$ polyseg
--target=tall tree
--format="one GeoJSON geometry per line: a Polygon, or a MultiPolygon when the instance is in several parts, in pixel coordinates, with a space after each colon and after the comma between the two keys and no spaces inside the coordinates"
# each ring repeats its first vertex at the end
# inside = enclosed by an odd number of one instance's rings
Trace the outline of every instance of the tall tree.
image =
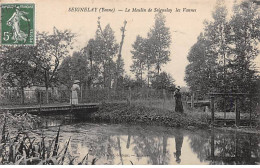
{"type": "Polygon", "coordinates": [[[135,74],[136,79],[141,79],[139,80],[143,81],[143,75],[146,69],[146,63],[147,65],[146,57],[147,59],[146,54],[147,54],[146,51],[145,46],[146,48],[145,40],[147,40],[138,35],[136,38],[136,40],[133,45],[132,44],[133,50],[130,52],[134,55],[132,55],[133,63],[130,68],[131,68],[131,72],[135,74]]]}
{"type": "Polygon", "coordinates": [[[232,61],[232,73],[230,74],[232,77],[232,82],[234,86],[242,92],[254,92],[257,86],[256,83],[257,74],[256,72],[254,60],[259,54],[259,50],[260,32],[260,15],[255,3],[245,1],[239,4],[235,4],[233,9],[234,13],[230,22],[233,32],[232,45],[234,46],[232,49],[233,60],[232,61]]]}
{"type": "Polygon", "coordinates": [[[153,62],[157,71],[157,75],[158,73],[159,75],[162,65],[165,64],[170,61],[169,55],[170,57],[170,52],[171,36],[170,31],[168,27],[166,27],[166,17],[161,13],[157,13],[155,16],[155,24],[148,34],[148,42],[150,43],[151,47],[151,51],[153,58],[153,62]]]}
{"type": "Polygon", "coordinates": [[[29,47],[23,46],[15,47],[9,46],[11,47],[5,47],[7,48],[3,51],[3,55],[4,56],[0,57],[0,64],[2,75],[3,75],[1,81],[5,86],[16,87],[20,89],[21,97],[21,102],[23,105],[24,101],[24,88],[33,84],[36,70],[37,70],[36,64],[34,62],[35,50],[33,46],[27,46],[29,47]]]}
{"type": "Polygon", "coordinates": [[[57,29],[54,26],[53,30],[53,34],[49,34],[45,32],[37,34],[37,49],[36,62],[40,70],[39,72],[39,76],[46,88],[46,100],[48,104],[48,88],[50,87],[56,82],[57,78],[57,71],[62,59],[66,56],[67,56],[72,45],[72,41],[75,36],[71,31],[67,30],[61,31],[57,29]]]}
{"type": "Polygon", "coordinates": [[[188,55],[188,59],[190,63],[186,68],[186,74],[185,79],[187,83],[190,87],[191,91],[195,92],[199,90],[201,94],[207,94],[208,92],[221,91],[226,92],[226,89],[228,78],[227,72],[228,68],[226,61],[230,58],[230,41],[231,29],[228,21],[227,20],[227,10],[225,6],[222,1],[218,1],[215,10],[212,14],[213,19],[211,22],[205,21],[204,33],[201,33],[196,43],[192,47],[188,55]]]}
{"type": "Polygon", "coordinates": [[[197,41],[191,48],[188,54],[188,57],[189,65],[187,65],[185,73],[185,80],[190,88],[191,91],[196,92],[198,89],[202,95],[207,93],[218,86],[220,81],[217,77],[217,73],[218,67],[216,54],[215,54],[209,50],[210,44],[209,42],[202,33],[201,33],[197,41]]]}
{"type": "Polygon", "coordinates": [[[89,63],[89,70],[90,70],[89,74],[87,78],[87,86],[89,90],[93,84],[93,81],[98,78],[99,69],[98,66],[98,61],[97,61],[98,59],[93,56],[98,56],[94,54],[97,52],[96,51],[96,49],[95,51],[96,43],[95,39],[90,39],[88,42],[87,46],[82,49],[82,52],[86,57],[89,63]]]}
{"type": "Polygon", "coordinates": [[[213,21],[209,22],[204,22],[206,23],[205,28],[205,36],[208,41],[209,45],[210,44],[208,49],[211,55],[214,59],[216,59],[218,66],[216,67],[217,69],[216,73],[218,78],[216,82],[218,83],[218,84],[214,86],[218,86],[218,91],[227,92],[227,86],[228,78],[227,71],[229,70],[227,64],[228,59],[229,61],[230,55],[230,46],[231,28],[228,20],[227,19],[227,13],[228,15],[227,9],[223,0],[218,0],[215,9],[216,10],[212,13],[213,21]]]}
{"type": "Polygon", "coordinates": [[[93,54],[93,59],[98,66],[100,70],[101,74],[101,76],[103,79],[102,84],[103,82],[103,87],[111,88],[112,80],[115,76],[116,68],[116,64],[114,60],[113,59],[116,55],[118,52],[118,45],[115,38],[114,32],[108,23],[104,29],[104,30],[101,28],[100,19],[99,17],[98,24],[98,28],[96,32],[95,41],[95,46],[94,46],[92,54],[93,54]]]}
{"type": "Polygon", "coordinates": [[[132,59],[133,59],[133,63],[131,66],[131,70],[134,74],[135,73],[137,80],[142,80],[139,82],[143,83],[143,74],[147,73],[146,74],[147,80],[147,85],[149,88],[150,84],[150,80],[152,76],[152,70],[153,66],[154,58],[151,52],[151,43],[149,43],[149,40],[138,35],[133,45],[132,44],[133,50],[130,52],[133,54],[132,59]]]}
{"type": "Polygon", "coordinates": [[[115,83],[115,88],[117,91],[118,79],[120,77],[122,77],[124,70],[124,63],[122,57],[122,49],[124,41],[126,28],[127,21],[125,19],[124,24],[121,28],[122,36],[121,41],[119,47],[119,51],[117,60],[116,65],[117,67],[116,68],[115,83]]]}
{"type": "Polygon", "coordinates": [[[86,56],[81,52],[74,52],[72,56],[65,57],[58,69],[59,82],[65,85],[70,88],[72,85],[74,80],[79,80],[80,82],[80,86],[84,88],[86,87],[88,78],[90,71],[89,66],[89,62],[86,56]]]}

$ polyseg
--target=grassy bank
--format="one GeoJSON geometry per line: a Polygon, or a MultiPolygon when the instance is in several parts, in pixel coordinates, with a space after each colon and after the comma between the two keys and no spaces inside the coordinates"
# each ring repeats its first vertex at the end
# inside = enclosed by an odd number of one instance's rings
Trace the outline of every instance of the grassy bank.
{"type": "MultiPolygon", "coordinates": [[[[174,101],[168,100],[165,101],[161,100],[140,100],[138,101],[133,101],[130,105],[126,103],[105,103],[101,104],[99,111],[92,114],[91,117],[92,121],[115,123],[141,124],[152,125],[159,125],[171,127],[179,127],[188,129],[201,128],[206,129],[210,127],[210,121],[211,115],[210,111],[205,112],[200,108],[195,109],[193,110],[188,106],[184,104],[184,113],[178,113],[174,111],[175,106],[174,101]]],[[[254,133],[258,132],[260,128],[259,123],[254,127],[238,127],[240,128],[232,127],[228,127],[219,125],[218,129],[225,129],[242,132],[254,133]]],[[[215,112],[215,118],[219,119],[223,118],[224,114],[223,112],[215,112]]],[[[235,114],[233,113],[227,113],[227,119],[235,119],[235,114]]],[[[250,114],[241,114],[241,118],[249,118],[248,115],[250,114]]]]}
{"type": "Polygon", "coordinates": [[[134,103],[130,105],[126,103],[117,103],[115,104],[103,103],[100,107],[99,111],[92,114],[90,118],[94,121],[99,121],[115,123],[147,124],[150,125],[160,125],[172,127],[193,128],[193,127],[202,128],[208,128],[208,122],[204,115],[199,115],[195,117],[186,113],[178,113],[171,109],[160,107],[152,107],[154,106],[149,107],[144,105],[136,104],[134,103]]]}

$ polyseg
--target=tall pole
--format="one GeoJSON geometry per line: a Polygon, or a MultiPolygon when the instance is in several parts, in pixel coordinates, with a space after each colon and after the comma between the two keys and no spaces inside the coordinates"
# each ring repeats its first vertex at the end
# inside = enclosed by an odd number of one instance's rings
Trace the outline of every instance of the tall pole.
{"type": "Polygon", "coordinates": [[[111,82],[111,71],[110,73],[111,66],[110,68],[111,64],[110,57],[108,53],[108,50],[107,41],[104,35],[103,31],[101,27],[100,20],[101,17],[98,17],[98,22],[97,20],[99,31],[100,29],[100,32],[103,37],[105,42],[106,56],[109,56],[109,80],[108,95],[108,100],[110,100],[110,96],[111,82]]]}
{"type": "Polygon", "coordinates": [[[115,85],[115,89],[117,89],[118,85],[118,78],[120,75],[120,71],[119,73],[120,69],[120,63],[122,55],[121,55],[123,43],[124,42],[125,34],[126,29],[125,28],[127,23],[126,19],[124,22],[124,26],[120,29],[122,33],[122,36],[119,48],[119,52],[117,62],[116,77],[115,85]]]}

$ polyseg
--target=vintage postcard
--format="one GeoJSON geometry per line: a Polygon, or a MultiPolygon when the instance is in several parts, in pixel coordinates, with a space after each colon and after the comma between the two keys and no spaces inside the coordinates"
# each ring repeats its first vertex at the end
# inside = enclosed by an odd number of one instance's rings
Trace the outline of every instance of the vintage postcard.
{"type": "Polygon", "coordinates": [[[260,160],[260,27],[260,0],[254,0],[0,0],[0,150],[0,165],[260,165],[260,160]]]}

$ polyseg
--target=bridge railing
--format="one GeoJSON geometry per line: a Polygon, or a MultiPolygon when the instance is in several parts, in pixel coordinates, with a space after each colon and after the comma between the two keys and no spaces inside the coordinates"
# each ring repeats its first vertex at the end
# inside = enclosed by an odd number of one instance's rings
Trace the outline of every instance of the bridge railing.
{"type": "MultiPolygon", "coordinates": [[[[79,103],[90,103],[109,102],[126,101],[131,100],[158,99],[173,99],[173,92],[161,89],[162,90],[157,90],[149,88],[135,89],[129,89],[124,90],[102,89],[88,89],[77,91],[79,103]]],[[[72,95],[71,90],[53,89],[48,90],[48,96],[46,90],[28,89],[23,91],[14,89],[2,89],[0,92],[0,106],[7,105],[20,105],[22,104],[27,105],[50,104],[60,104],[64,103],[65,104],[70,103],[71,95],[72,95]]]]}

